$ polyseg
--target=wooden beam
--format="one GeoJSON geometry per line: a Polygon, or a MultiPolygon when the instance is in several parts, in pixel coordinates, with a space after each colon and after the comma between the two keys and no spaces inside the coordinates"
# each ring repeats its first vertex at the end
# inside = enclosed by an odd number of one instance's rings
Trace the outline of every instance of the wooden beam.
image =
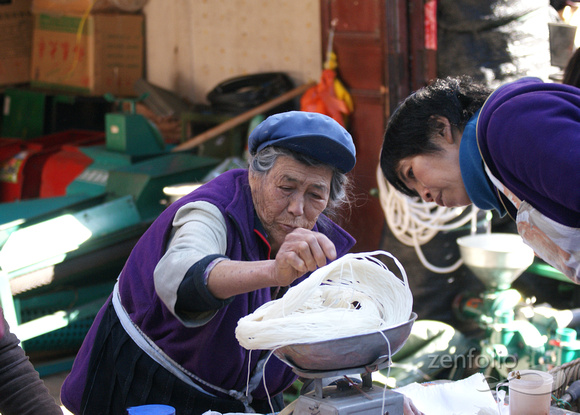
{"type": "Polygon", "coordinates": [[[255,116],[266,112],[290,100],[303,94],[310,88],[316,85],[315,81],[297,87],[277,97],[239,115],[204,132],[193,137],[181,144],[173,148],[171,151],[174,152],[189,150],[245,122],[250,120],[255,116]]]}

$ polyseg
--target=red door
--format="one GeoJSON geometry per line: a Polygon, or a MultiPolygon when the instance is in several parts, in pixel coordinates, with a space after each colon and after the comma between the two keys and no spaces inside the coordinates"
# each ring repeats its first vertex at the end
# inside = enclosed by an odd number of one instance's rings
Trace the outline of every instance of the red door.
{"type": "Polygon", "coordinates": [[[354,112],[351,116],[349,128],[357,148],[357,163],[353,172],[355,202],[350,211],[343,214],[338,222],[358,240],[353,251],[371,251],[379,248],[385,221],[380,202],[376,195],[377,184],[376,175],[383,133],[390,114],[397,104],[413,90],[425,84],[435,76],[435,50],[425,49],[425,39],[428,47],[433,48],[433,8],[426,4],[436,0],[412,0],[321,0],[321,10],[323,49],[326,52],[329,30],[332,21],[336,20],[333,48],[338,60],[338,75],[353,97],[354,112]]]}

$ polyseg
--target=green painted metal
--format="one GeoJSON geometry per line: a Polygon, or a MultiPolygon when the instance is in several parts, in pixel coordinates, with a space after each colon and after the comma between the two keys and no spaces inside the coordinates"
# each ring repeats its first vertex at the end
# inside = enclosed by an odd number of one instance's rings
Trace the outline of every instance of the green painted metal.
{"type": "MultiPolygon", "coordinates": [[[[61,339],[66,331],[76,333],[73,339],[63,340],[69,345],[73,343],[79,346],[93,319],[111,290],[113,280],[106,281],[101,288],[90,281],[84,283],[89,285],[83,293],[82,282],[77,281],[74,293],[75,301],[70,300],[71,293],[59,292],[51,295],[50,300],[46,303],[48,297],[16,298],[11,294],[10,280],[18,277],[25,276],[62,263],[80,254],[128,238],[131,229],[140,235],[145,227],[131,196],[124,196],[88,208],[61,214],[53,218],[26,226],[17,227],[8,237],[0,250],[0,300],[12,330],[22,342],[39,337],[28,346],[34,349],[37,342],[46,342],[54,337],[42,337],[49,334],[61,339]],[[36,310],[36,318],[30,319],[30,310],[36,310]],[[69,299],[60,299],[67,294],[69,299]],[[76,301],[77,305],[70,307],[76,301]]],[[[60,344],[52,340],[53,346],[60,344]]]]}
{"type": "Polygon", "coordinates": [[[131,196],[125,196],[92,207],[75,212],[63,213],[53,218],[27,226],[21,227],[10,234],[0,250],[0,267],[4,272],[12,273],[18,270],[34,268],[62,262],[68,253],[77,249],[89,239],[101,237],[142,221],[131,196]]]}
{"type": "Polygon", "coordinates": [[[159,155],[165,151],[165,147],[163,138],[157,128],[140,114],[111,113],[106,115],[105,121],[106,125],[106,144],[107,150],[119,152],[131,155],[159,155]]]}
{"type": "Polygon", "coordinates": [[[546,263],[542,262],[535,261],[526,271],[534,274],[564,282],[572,283],[573,282],[562,273],[546,263]]]}
{"type": "Polygon", "coordinates": [[[207,157],[200,157],[188,154],[180,154],[176,153],[150,159],[133,165],[120,168],[110,171],[107,187],[107,194],[111,197],[128,194],[132,196],[143,219],[157,216],[165,208],[160,202],[166,197],[163,192],[163,188],[173,184],[199,181],[214,167],[219,163],[218,159],[207,157]]]}
{"type": "MultiPolygon", "coordinates": [[[[82,152],[93,160],[90,166],[67,187],[66,196],[27,200],[0,205],[0,300],[13,330],[21,339],[28,350],[61,348],[78,346],[86,334],[94,317],[110,292],[111,286],[135,243],[167,205],[164,188],[171,185],[202,181],[220,162],[221,158],[168,151],[158,130],[144,116],[132,112],[106,114],[106,145],[79,147],[82,152]],[[95,296],[82,298],[83,291],[95,296]],[[72,293],[77,296],[75,301],[70,301],[72,293]]],[[[236,131],[236,147],[243,141],[236,131]]]]}
{"type": "Polygon", "coordinates": [[[92,146],[88,147],[81,147],[80,150],[94,161],[78,176],[67,187],[67,195],[81,194],[96,195],[104,195],[106,192],[106,186],[110,171],[120,167],[128,166],[135,162],[135,157],[125,154],[106,150],[105,146],[92,146]]]}
{"type": "MultiPolygon", "coordinates": [[[[1,235],[3,229],[11,227],[7,224],[15,222],[23,223],[34,220],[40,220],[47,217],[56,215],[64,209],[75,209],[78,205],[94,204],[103,200],[103,198],[95,197],[90,194],[76,194],[72,195],[38,199],[30,199],[1,204],[0,215],[0,233],[1,235]]],[[[0,245],[2,245],[2,237],[0,236],[0,245]]]]}
{"type": "Polygon", "coordinates": [[[51,361],[46,363],[36,364],[34,366],[40,377],[43,378],[52,375],[68,371],[71,369],[74,362],[74,356],[72,357],[64,358],[56,360],[51,361]]]}
{"type": "Polygon", "coordinates": [[[93,319],[112,291],[114,283],[112,280],[107,282],[83,287],[64,289],[54,292],[27,298],[21,299],[22,313],[22,321],[15,332],[23,343],[23,347],[28,351],[41,350],[55,350],[60,346],[72,348],[80,346],[91,324],[93,319]]]}
{"type": "Polygon", "coordinates": [[[1,270],[0,271],[0,305],[2,306],[3,312],[4,317],[10,326],[11,327],[15,327],[19,324],[20,316],[19,310],[17,306],[19,301],[15,301],[11,293],[11,289],[9,281],[9,277],[7,273],[1,270]]]}
{"type": "Polygon", "coordinates": [[[21,89],[15,89],[9,88],[4,91],[4,108],[1,125],[2,129],[1,133],[2,137],[19,138],[25,139],[34,138],[42,135],[44,131],[45,117],[45,94],[38,92],[21,89]]]}

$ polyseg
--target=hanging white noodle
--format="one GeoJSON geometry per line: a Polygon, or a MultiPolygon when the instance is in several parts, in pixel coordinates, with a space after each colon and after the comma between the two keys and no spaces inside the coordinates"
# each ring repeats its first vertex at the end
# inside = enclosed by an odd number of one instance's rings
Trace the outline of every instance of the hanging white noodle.
{"type": "Polygon", "coordinates": [[[291,344],[316,342],[374,332],[408,321],[412,311],[413,299],[408,284],[407,276],[400,262],[388,252],[376,251],[368,253],[348,254],[326,266],[320,268],[299,284],[290,288],[282,298],[266,303],[251,314],[239,320],[236,330],[236,337],[243,347],[250,350],[261,349],[273,349],[291,344]],[[401,271],[403,280],[394,275],[383,262],[376,258],[377,255],[385,255],[392,258],[401,271]]]}
{"type": "Polygon", "coordinates": [[[433,202],[426,202],[418,198],[412,198],[397,191],[386,179],[381,170],[379,164],[376,171],[380,202],[385,215],[386,222],[395,237],[403,244],[414,247],[421,262],[426,268],[436,273],[449,273],[458,269],[463,263],[462,259],[458,259],[455,263],[447,267],[438,267],[430,263],[422,252],[421,246],[427,243],[441,231],[447,231],[459,228],[471,221],[471,233],[476,232],[478,210],[475,206],[450,208],[439,206],[433,202]]]}

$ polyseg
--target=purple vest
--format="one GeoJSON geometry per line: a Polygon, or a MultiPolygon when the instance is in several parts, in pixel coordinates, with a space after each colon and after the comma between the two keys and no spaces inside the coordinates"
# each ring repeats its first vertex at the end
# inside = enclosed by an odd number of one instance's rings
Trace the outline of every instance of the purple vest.
{"type": "MultiPolygon", "coordinates": [[[[134,322],[168,355],[182,366],[207,382],[225,389],[245,390],[247,380],[248,360],[249,353],[240,346],[234,334],[238,319],[251,313],[266,302],[271,301],[271,290],[267,288],[236,296],[232,303],[222,309],[204,326],[192,328],[185,327],[167,308],[157,295],[154,288],[153,271],[164,253],[176,211],[185,204],[194,201],[208,201],[218,207],[222,213],[227,225],[227,256],[233,260],[257,261],[267,259],[268,248],[255,230],[255,213],[250,190],[247,170],[232,170],[222,174],[205,185],[175,202],[164,211],[139,240],[128,259],[119,279],[119,286],[122,303],[134,322]]],[[[284,391],[297,377],[288,366],[273,356],[267,361],[265,375],[269,394],[272,396],[284,391]]],[[[321,215],[314,229],[326,235],[334,242],[339,257],[347,253],[356,242],[351,236],[325,216],[321,215]]],[[[252,395],[258,399],[265,399],[267,395],[262,383],[252,395]]],[[[255,367],[261,351],[252,351],[250,369],[255,367]]],[[[89,346],[84,346],[79,353],[87,355],[79,359],[88,363],[89,346]]],[[[86,337],[94,337],[100,315],[86,337]]],[[[301,281],[303,277],[292,285],[301,281]]]]}

